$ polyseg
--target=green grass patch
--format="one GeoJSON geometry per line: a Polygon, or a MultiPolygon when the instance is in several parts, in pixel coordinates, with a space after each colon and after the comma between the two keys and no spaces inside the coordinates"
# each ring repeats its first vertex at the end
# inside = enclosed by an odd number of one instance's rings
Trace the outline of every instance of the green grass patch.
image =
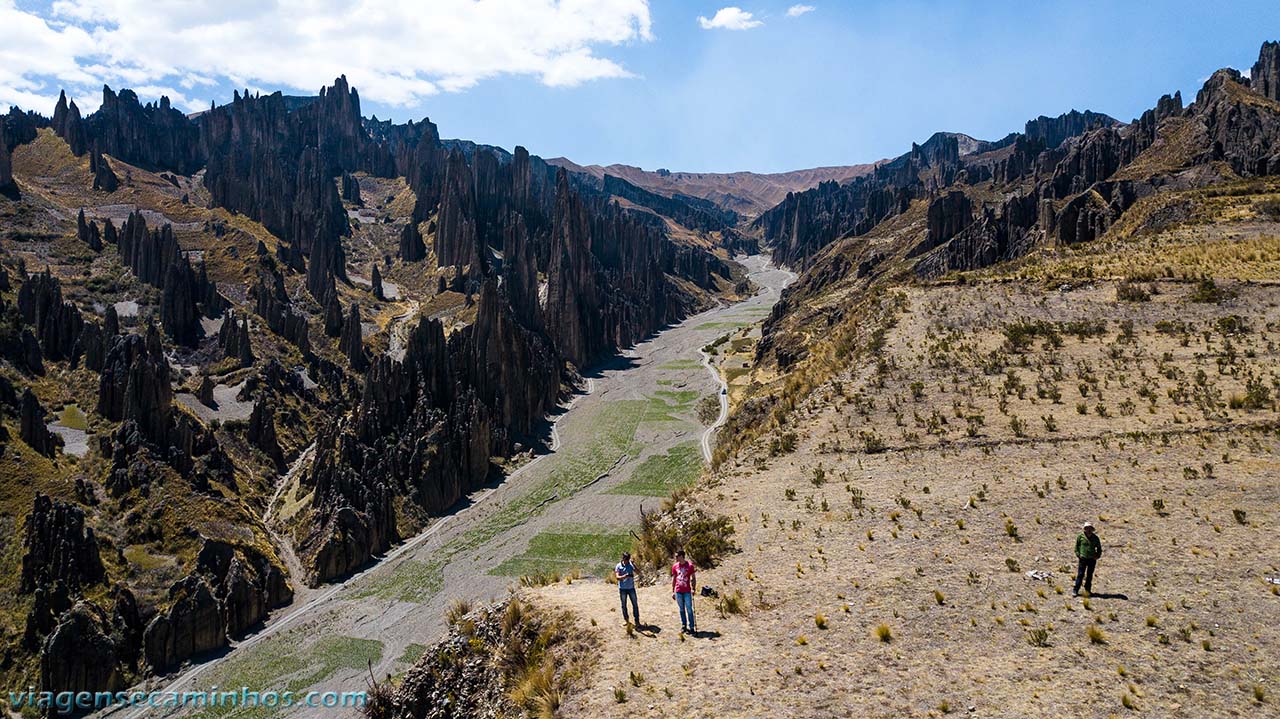
{"type": "Polygon", "coordinates": [[[642,422],[673,422],[684,421],[675,413],[688,411],[699,396],[699,392],[692,390],[659,390],[648,398],[642,422]]]}
{"type": "MultiPolygon", "coordinates": [[[[213,669],[204,679],[209,687],[215,685],[225,690],[238,692],[240,687],[248,687],[250,691],[289,691],[298,693],[329,678],[341,670],[365,670],[369,662],[377,663],[381,658],[384,644],[380,641],[341,636],[324,637],[306,647],[301,646],[302,630],[294,630],[273,636],[241,653],[235,654],[213,669]]],[[[205,719],[220,717],[262,718],[279,715],[285,707],[247,706],[205,706],[189,716],[205,719]]]]}
{"type": "Polygon", "coordinates": [[[622,552],[628,551],[631,545],[631,537],[625,530],[589,525],[569,525],[541,532],[532,538],[525,552],[504,562],[489,572],[493,575],[514,577],[555,573],[570,574],[575,570],[600,576],[608,572],[622,552]]]}
{"type": "Polygon", "coordinates": [[[156,555],[146,547],[142,545],[130,545],[124,549],[123,554],[128,562],[144,570],[158,569],[173,564],[173,558],[156,555]]]}
{"type": "Polygon", "coordinates": [[[659,365],[657,369],[664,370],[679,370],[696,369],[702,367],[702,363],[698,360],[692,359],[678,359],[659,365]]]}
{"type": "Polygon", "coordinates": [[[418,603],[425,603],[442,588],[444,562],[438,558],[430,561],[406,560],[391,568],[379,568],[376,574],[361,581],[355,586],[353,598],[376,597],[382,599],[418,603]]]}
{"type": "Polygon", "coordinates": [[[398,663],[411,665],[415,664],[423,655],[427,649],[425,645],[417,643],[411,643],[405,647],[402,655],[396,659],[398,663]]]}
{"type": "Polygon", "coordinates": [[[479,524],[444,548],[443,559],[454,553],[479,546],[526,519],[539,513],[544,506],[554,500],[566,498],[612,467],[622,455],[635,452],[634,441],[636,431],[643,421],[660,421],[670,410],[670,406],[664,399],[624,400],[608,403],[589,421],[590,435],[549,460],[554,463],[548,476],[539,482],[528,492],[487,517],[479,524]]]}
{"type": "Polygon", "coordinates": [[[87,418],[81,409],[75,404],[67,404],[58,415],[58,422],[63,426],[72,429],[83,431],[87,431],[89,427],[87,418]]]}
{"type": "Polygon", "coordinates": [[[710,330],[740,329],[749,325],[751,322],[731,321],[714,321],[704,323],[697,325],[694,329],[699,331],[710,330]]]}
{"type": "Polygon", "coordinates": [[[650,456],[635,470],[629,478],[611,490],[610,494],[665,497],[670,495],[673,491],[692,484],[700,475],[704,466],[698,443],[688,442],[676,446],[666,453],[650,456]]]}

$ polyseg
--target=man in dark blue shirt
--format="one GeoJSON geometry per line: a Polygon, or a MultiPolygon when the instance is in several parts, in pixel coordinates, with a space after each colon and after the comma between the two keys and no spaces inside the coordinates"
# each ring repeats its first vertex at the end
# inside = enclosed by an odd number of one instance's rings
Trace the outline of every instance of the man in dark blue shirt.
{"type": "Polygon", "coordinates": [[[628,612],[628,599],[630,603],[635,626],[640,626],[640,617],[635,586],[636,570],[629,553],[623,552],[620,563],[615,566],[615,576],[617,580],[620,594],[620,599],[624,621],[630,623],[630,616],[628,612]]]}

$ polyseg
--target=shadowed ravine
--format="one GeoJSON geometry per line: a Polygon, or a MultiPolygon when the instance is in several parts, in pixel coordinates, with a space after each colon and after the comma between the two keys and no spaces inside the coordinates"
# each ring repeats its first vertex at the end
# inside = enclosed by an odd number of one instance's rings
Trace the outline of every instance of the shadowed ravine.
{"type": "MultiPolygon", "coordinates": [[[[185,692],[212,687],[292,690],[349,691],[363,687],[369,661],[377,678],[403,671],[444,629],[444,611],[455,599],[485,599],[501,595],[523,575],[555,570],[566,558],[540,553],[539,546],[577,542],[594,549],[588,564],[599,563],[599,548],[627,537],[643,506],[654,506],[672,487],[648,488],[641,476],[645,463],[688,457],[674,463],[691,477],[699,473],[716,427],[724,421],[724,410],[710,428],[698,423],[696,401],[720,393],[720,386],[700,360],[700,349],[754,309],[771,307],[795,274],[773,267],[764,256],[740,258],[760,291],[749,300],[712,309],[669,328],[586,374],[585,388],[555,417],[550,429],[550,450],[521,466],[501,483],[469,496],[449,514],[432,522],[425,531],[393,548],[382,560],[340,583],[298,594],[298,600],[256,633],[236,643],[232,649],[160,684],[159,688],[185,692]]],[[[276,497],[289,495],[296,467],[284,475],[276,497]]],[[[204,709],[188,715],[221,716],[229,710],[204,709]]],[[[277,502],[271,502],[269,521],[279,516],[277,502]]]]}

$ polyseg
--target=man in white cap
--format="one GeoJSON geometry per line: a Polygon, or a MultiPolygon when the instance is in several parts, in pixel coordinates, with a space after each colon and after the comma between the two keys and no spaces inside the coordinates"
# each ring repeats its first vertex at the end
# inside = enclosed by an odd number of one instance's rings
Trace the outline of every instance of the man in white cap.
{"type": "Polygon", "coordinates": [[[1076,540],[1075,553],[1078,559],[1078,569],[1072,596],[1078,596],[1082,582],[1087,593],[1091,593],[1092,580],[1097,560],[1102,555],[1102,544],[1091,522],[1084,522],[1083,530],[1076,540]]]}

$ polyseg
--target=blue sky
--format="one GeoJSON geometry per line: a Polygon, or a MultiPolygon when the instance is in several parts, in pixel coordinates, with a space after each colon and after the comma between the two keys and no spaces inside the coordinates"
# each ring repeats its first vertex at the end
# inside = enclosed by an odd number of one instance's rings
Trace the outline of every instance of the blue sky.
{"type": "Polygon", "coordinates": [[[525,2],[314,0],[310,17],[291,0],[225,0],[210,10],[170,0],[62,0],[56,4],[0,0],[0,100],[49,112],[58,87],[67,86],[87,109],[96,105],[99,85],[139,87],[144,98],[164,92],[188,109],[226,100],[234,86],[299,93],[343,71],[361,91],[365,113],[401,120],[429,116],[446,135],[509,147],[521,143],[543,157],[562,155],[585,164],[614,162],[691,171],[776,171],[821,165],[860,163],[898,154],[940,129],[996,140],[1035,115],[1091,108],[1127,121],[1152,105],[1161,94],[1181,89],[1187,102],[1214,68],[1249,69],[1263,40],[1280,38],[1280,14],[1274,2],[904,2],[804,0],[813,10],[787,15],[794,2],[738,2],[726,15],[726,3],[671,0],[529,0],[525,2]]]}

